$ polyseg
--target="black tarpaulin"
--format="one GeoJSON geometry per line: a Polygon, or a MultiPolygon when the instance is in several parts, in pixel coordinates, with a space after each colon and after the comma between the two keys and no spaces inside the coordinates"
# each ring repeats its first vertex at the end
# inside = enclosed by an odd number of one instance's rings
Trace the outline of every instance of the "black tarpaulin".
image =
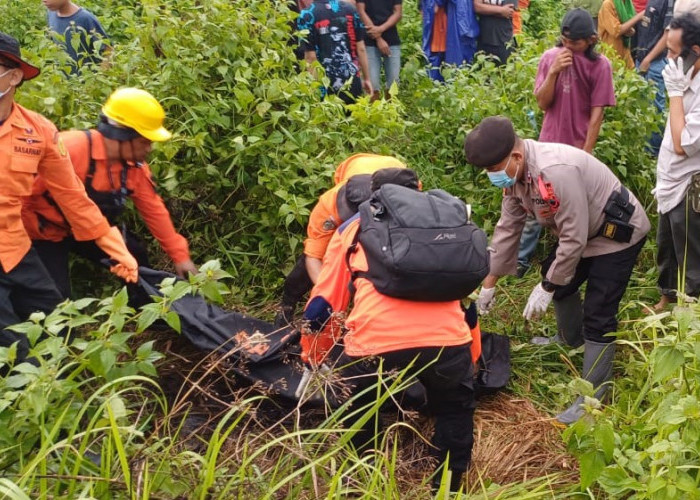
{"type": "MultiPolygon", "coordinates": [[[[300,348],[298,343],[299,333],[290,327],[275,329],[270,323],[239,313],[225,310],[215,305],[209,304],[201,295],[187,295],[174,302],[170,308],[180,317],[181,332],[193,345],[205,352],[217,352],[228,357],[233,371],[239,376],[252,383],[258,384],[272,393],[295,400],[295,391],[301,379],[304,367],[299,358],[300,348]]],[[[170,273],[139,267],[139,284],[149,295],[162,296],[157,286],[165,279],[175,277],[170,273]]]]}

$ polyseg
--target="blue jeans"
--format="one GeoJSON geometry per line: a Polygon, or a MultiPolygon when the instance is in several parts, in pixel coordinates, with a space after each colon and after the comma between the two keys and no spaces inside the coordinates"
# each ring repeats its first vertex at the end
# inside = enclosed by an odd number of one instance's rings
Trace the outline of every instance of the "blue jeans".
{"type": "Polygon", "coordinates": [[[384,69],[387,90],[391,86],[393,82],[398,82],[400,70],[401,56],[401,45],[390,46],[391,56],[384,56],[376,46],[371,46],[367,45],[366,49],[370,75],[370,80],[374,91],[381,91],[381,70],[383,65],[384,69]]]}
{"type": "MultiPolygon", "coordinates": [[[[658,58],[650,64],[648,71],[642,75],[646,80],[651,81],[656,85],[656,93],[654,101],[655,106],[659,112],[663,113],[666,108],[666,92],[662,72],[667,63],[667,58],[658,58]]],[[[657,157],[663,137],[662,132],[663,123],[659,127],[660,132],[653,132],[649,140],[648,147],[649,151],[657,157]]],[[[639,68],[639,62],[636,63],[637,71],[639,68]]]]}
{"type": "Polygon", "coordinates": [[[529,267],[531,259],[535,252],[539,239],[540,233],[542,228],[535,218],[531,217],[528,217],[525,223],[525,225],[521,234],[520,245],[518,252],[518,266],[529,267]]]}

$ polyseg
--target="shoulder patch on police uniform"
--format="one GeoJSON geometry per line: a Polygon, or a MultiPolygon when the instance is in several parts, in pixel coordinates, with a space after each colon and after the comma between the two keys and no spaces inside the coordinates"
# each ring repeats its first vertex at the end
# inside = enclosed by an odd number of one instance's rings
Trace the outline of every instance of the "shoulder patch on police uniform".
{"type": "Polygon", "coordinates": [[[326,220],[325,220],[322,226],[323,230],[327,231],[331,231],[335,229],[337,225],[333,219],[334,218],[330,218],[326,220]]]}

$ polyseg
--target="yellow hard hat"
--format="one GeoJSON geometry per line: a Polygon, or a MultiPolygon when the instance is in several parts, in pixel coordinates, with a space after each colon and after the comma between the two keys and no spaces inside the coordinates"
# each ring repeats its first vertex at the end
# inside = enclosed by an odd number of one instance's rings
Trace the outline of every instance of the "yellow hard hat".
{"type": "Polygon", "coordinates": [[[134,88],[121,88],[112,93],[102,108],[102,112],[106,117],[120,125],[133,129],[142,136],[154,142],[161,142],[170,139],[172,135],[163,125],[165,113],[161,105],[149,92],[134,88]]]}

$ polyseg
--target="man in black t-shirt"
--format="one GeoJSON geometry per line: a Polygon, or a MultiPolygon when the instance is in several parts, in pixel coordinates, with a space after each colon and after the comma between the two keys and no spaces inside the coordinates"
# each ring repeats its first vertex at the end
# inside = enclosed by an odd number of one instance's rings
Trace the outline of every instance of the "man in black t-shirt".
{"type": "Polygon", "coordinates": [[[367,93],[372,94],[373,89],[368,77],[369,73],[365,42],[365,29],[356,10],[351,4],[336,0],[317,0],[301,11],[296,25],[300,31],[308,29],[308,34],[302,36],[301,46],[304,52],[305,59],[309,65],[318,60],[330,81],[330,87],[324,89],[323,94],[336,93],[345,103],[351,103],[362,94],[363,87],[367,93]],[[349,81],[349,88],[343,88],[349,81]]]}
{"type": "Polygon", "coordinates": [[[373,100],[381,97],[381,68],[384,67],[387,92],[394,82],[398,82],[400,67],[401,44],[397,28],[398,23],[402,16],[402,0],[358,0],[357,5],[358,11],[367,31],[366,42],[371,84],[374,90],[373,100]]]}
{"type": "Polygon", "coordinates": [[[478,14],[480,31],[476,50],[495,56],[499,65],[505,64],[514,47],[508,44],[513,40],[513,26],[512,21],[513,11],[517,9],[518,0],[473,0],[474,10],[478,14]]]}

